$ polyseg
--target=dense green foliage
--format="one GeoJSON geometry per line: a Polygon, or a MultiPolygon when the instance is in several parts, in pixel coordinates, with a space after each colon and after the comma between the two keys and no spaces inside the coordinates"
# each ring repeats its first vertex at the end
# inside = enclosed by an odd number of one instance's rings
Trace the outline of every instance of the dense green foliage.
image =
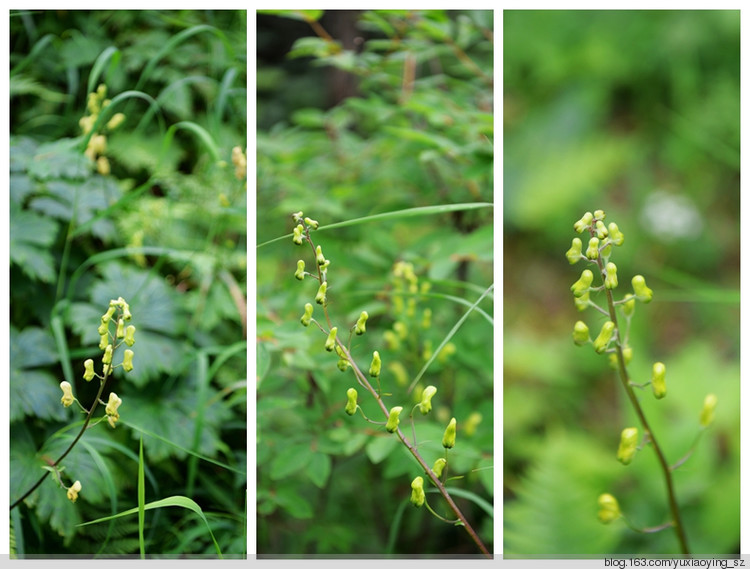
{"type": "Polygon", "coordinates": [[[133,372],[126,374],[118,367],[106,390],[121,396],[120,419],[114,431],[104,422],[87,431],[62,464],[65,483],[80,479],[83,489],[74,505],[50,476],[11,513],[15,555],[80,554],[213,555],[244,556],[246,549],[246,184],[244,171],[233,166],[246,146],[246,12],[40,11],[10,13],[11,98],[10,179],[10,499],[13,504],[44,472],[41,467],[57,459],[80,429],[82,415],[61,405],[60,381],[69,381],[82,405],[89,406],[97,388],[82,379],[85,358],[99,358],[97,325],[111,298],[127,297],[137,331],[133,372]],[[139,505],[138,490],[145,490],[145,503],[171,499],[180,505],[198,504],[198,515],[180,507],[147,510],[143,527],[135,514],[83,527],[78,525],[123,512],[139,505]],[[139,470],[146,486],[137,485],[139,470]],[[139,530],[146,536],[139,548],[139,530]]]}
{"type": "MultiPolygon", "coordinates": [[[[321,223],[314,236],[330,262],[329,312],[344,336],[363,310],[368,310],[367,333],[352,340],[352,355],[366,371],[375,349],[383,360],[380,382],[387,407],[402,404],[407,414],[421,387],[436,385],[432,413],[416,420],[418,447],[430,464],[445,451],[439,442],[452,416],[458,423],[457,443],[450,453],[450,489],[456,488],[456,501],[491,552],[493,537],[493,302],[491,291],[451,337],[451,329],[493,283],[492,163],[493,159],[492,12],[370,11],[354,14],[305,12],[258,15],[258,51],[263,54],[288,19],[307,20],[307,30],[285,53],[288,59],[258,63],[257,340],[257,549],[259,554],[400,554],[479,553],[466,532],[409,505],[411,480],[422,473],[417,462],[384,427],[344,413],[347,389],[357,385],[351,373],[337,370],[336,357],[323,349],[325,334],[300,325],[304,304],[313,301],[318,285],[309,277],[300,283],[294,277],[298,259],[315,262],[292,242],[293,213],[300,211],[321,223]],[[326,99],[327,79],[341,73],[356,80],[356,96],[346,95],[327,108],[318,104],[326,99]],[[348,18],[355,39],[347,46],[326,32],[340,18],[348,18]],[[403,263],[409,263],[417,277],[414,290],[404,281],[403,263]],[[445,340],[447,345],[420,376],[420,371],[445,340]],[[408,385],[419,377],[418,386],[411,392],[408,385]]],[[[360,404],[369,416],[380,420],[375,402],[360,394],[360,404]]],[[[442,501],[425,486],[428,502],[440,513],[450,517],[442,501]]]]}
{"type": "MultiPolygon", "coordinates": [[[[614,494],[631,520],[640,527],[658,526],[668,519],[664,482],[651,448],[644,448],[626,469],[615,458],[621,428],[637,423],[613,371],[600,356],[575,346],[570,335],[578,315],[569,290],[581,270],[569,266],[564,253],[571,245],[572,225],[584,212],[602,208],[616,220],[626,239],[616,263],[621,284],[640,272],[654,292],[654,302],[636,309],[629,340],[635,354],[629,368],[634,383],[648,382],[654,360],[666,363],[668,396],[659,402],[644,391],[641,401],[671,465],[688,451],[696,435],[704,395],[713,391],[718,397],[716,420],[688,461],[673,473],[691,550],[699,554],[727,554],[739,551],[739,350],[739,11],[533,11],[504,12],[504,554],[515,556],[648,553],[675,553],[679,550],[673,531],[638,535],[619,522],[604,526],[597,519],[597,497],[605,491],[614,494]]],[[[586,313],[591,329],[602,323],[586,313]]]]}

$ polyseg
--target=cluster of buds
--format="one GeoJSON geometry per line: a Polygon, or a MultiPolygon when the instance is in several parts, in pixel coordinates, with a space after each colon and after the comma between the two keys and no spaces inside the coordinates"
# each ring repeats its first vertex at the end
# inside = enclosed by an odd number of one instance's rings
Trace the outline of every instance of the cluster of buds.
{"type": "MultiPolygon", "coordinates": [[[[97,120],[101,111],[109,105],[111,101],[105,97],[107,90],[106,85],[100,84],[95,92],[89,93],[87,101],[87,110],[88,114],[82,117],[79,121],[79,125],[84,135],[89,134],[97,120]]],[[[97,171],[103,175],[108,175],[110,171],[110,164],[105,154],[107,147],[107,139],[105,134],[99,133],[94,133],[89,140],[87,147],[84,154],[96,163],[97,171]]],[[[125,119],[124,113],[116,113],[110,119],[105,126],[105,130],[111,132],[123,123],[125,119]]]]}

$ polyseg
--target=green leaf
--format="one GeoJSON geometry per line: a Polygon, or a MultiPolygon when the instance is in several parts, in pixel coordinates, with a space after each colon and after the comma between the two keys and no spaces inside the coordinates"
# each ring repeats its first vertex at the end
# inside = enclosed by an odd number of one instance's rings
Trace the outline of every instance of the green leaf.
{"type": "Polygon", "coordinates": [[[313,517],[314,512],[310,503],[304,498],[291,486],[279,487],[274,497],[274,501],[291,515],[298,519],[308,519],[313,517]]]}
{"type": "Polygon", "coordinates": [[[63,179],[80,180],[89,176],[93,168],[92,161],[81,152],[78,148],[80,140],[67,138],[39,145],[35,156],[29,164],[29,174],[35,178],[42,181],[56,179],[63,179]]]}
{"type": "Polygon", "coordinates": [[[289,476],[306,467],[312,459],[313,455],[309,442],[293,444],[281,449],[280,451],[273,459],[270,466],[270,475],[272,480],[278,480],[289,476]]]}
{"type": "Polygon", "coordinates": [[[331,472],[331,458],[327,455],[319,452],[320,453],[314,453],[307,467],[306,472],[310,480],[319,488],[324,488],[331,472]]]}
{"type": "Polygon", "coordinates": [[[55,240],[59,226],[54,220],[48,219],[30,211],[21,210],[15,202],[11,202],[10,213],[10,238],[9,251],[11,264],[18,265],[29,278],[48,283],[54,282],[56,274],[55,264],[52,256],[48,249],[55,240]]]}
{"type": "Polygon", "coordinates": [[[366,453],[368,457],[373,464],[377,464],[383,461],[398,446],[399,442],[395,434],[388,436],[380,436],[372,438],[366,446],[366,453]]]}

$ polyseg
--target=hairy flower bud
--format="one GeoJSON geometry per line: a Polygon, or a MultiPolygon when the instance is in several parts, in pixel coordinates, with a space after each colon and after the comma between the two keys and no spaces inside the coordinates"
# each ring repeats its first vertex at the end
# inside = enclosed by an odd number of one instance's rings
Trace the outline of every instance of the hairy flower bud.
{"type": "Polygon", "coordinates": [[[609,261],[606,266],[605,288],[609,289],[613,289],[617,287],[618,283],[617,274],[617,268],[615,264],[609,261]]]}
{"type": "Polygon", "coordinates": [[[324,346],[326,351],[333,351],[336,344],[337,327],[332,327],[329,333],[324,346]]]}
{"type": "Polygon", "coordinates": [[[599,495],[598,504],[600,509],[598,513],[599,520],[603,523],[609,523],[617,519],[622,516],[618,503],[615,497],[608,493],[599,495]]]}
{"type": "Polygon", "coordinates": [[[378,351],[374,351],[373,356],[369,370],[369,375],[374,378],[379,377],[381,369],[381,359],[378,351]]]}
{"type": "Polygon", "coordinates": [[[445,458],[442,457],[435,460],[432,470],[433,472],[439,479],[442,474],[447,462],[445,458]]]}
{"type": "Polygon", "coordinates": [[[645,278],[641,275],[637,275],[632,278],[632,284],[635,295],[638,299],[645,303],[651,302],[653,295],[653,291],[646,286],[645,278]]]}
{"type": "Polygon", "coordinates": [[[396,406],[390,409],[388,420],[385,427],[388,432],[392,433],[396,431],[398,427],[399,423],[399,415],[403,408],[400,406],[396,406]]]}
{"type": "Polygon", "coordinates": [[[595,237],[592,237],[589,242],[588,247],[586,253],[586,257],[592,260],[598,259],[599,253],[599,239],[595,237]]]}
{"type": "Polygon", "coordinates": [[[75,503],[78,497],[78,495],[82,488],[82,483],[77,479],[72,486],[67,490],[67,497],[71,502],[75,503]]]}
{"type": "Polygon", "coordinates": [[[127,346],[132,347],[135,342],[134,335],[136,331],[136,327],[133,325],[129,325],[125,331],[125,336],[124,341],[127,346]]]}
{"type": "Polygon", "coordinates": [[[452,418],[445,430],[442,441],[442,446],[447,449],[455,447],[456,435],[456,419],[452,418]]]}
{"type": "Polygon", "coordinates": [[[620,444],[617,453],[617,458],[622,464],[626,465],[631,462],[637,450],[638,442],[638,429],[634,427],[622,429],[620,444]]]}
{"type": "Polygon", "coordinates": [[[313,311],[313,306],[309,303],[305,303],[305,311],[303,315],[300,320],[303,325],[307,327],[310,323],[312,317],[313,311]]]}
{"type": "Polygon", "coordinates": [[[573,336],[574,343],[578,345],[582,345],[586,343],[590,340],[590,335],[588,326],[584,322],[579,320],[575,323],[574,327],[573,336]]]}
{"type": "Polygon", "coordinates": [[[597,353],[601,353],[605,351],[612,337],[615,327],[614,322],[608,321],[604,323],[598,336],[594,341],[594,348],[597,353]]]}
{"type": "Polygon", "coordinates": [[[666,369],[664,364],[660,362],[653,363],[652,372],[652,379],[651,383],[654,395],[658,399],[663,398],[666,394],[667,390],[665,380],[666,369]]]}
{"type": "Polygon", "coordinates": [[[326,298],[327,286],[327,282],[323,282],[319,287],[318,291],[315,297],[315,302],[322,305],[325,304],[326,298]]]}
{"type": "Polygon", "coordinates": [[[573,238],[571,247],[566,253],[566,257],[571,265],[577,263],[581,259],[582,255],[582,243],[581,239],[576,237],[577,238],[573,238]]]}
{"type": "Polygon", "coordinates": [[[424,504],[425,500],[425,493],[423,487],[423,479],[421,476],[417,476],[411,483],[412,493],[411,492],[410,502],[416,507],[420,507],[424,504]]]}
{"type": "Polygon", "coordinates": [[[124,371],[128,372],[132,371],[133,367],[133,360],[134,352],[129,349],[125,349],[123,356],[123,367],[124,371]]]}
{"type": "Polygon", "coordinates": [[[438,389],[434,386],[431,385],[426,387],[422,393],[421,401],[419,404],[419,409],[422,414],[425,415],[430,412],[432,408],[431,401],[432,397],[436,394],[437,390],[438,389]]]}
{"type": "Polygon", "coordinates": [[[63,381],[60,383],[60,387],[63,393],[63,395],[61,399],[61,403],[66,407],[68,407],[74,402],[75,398],[72,393],[72,386],[68,381],[63,381]]]}
{"type": "Polygon", "coordinates": [[[85,371],[83,377],[86,381],[91,381],[95,375],[94,368],[94,363],[93,359],[88,359],[84,361],[84,365],[85,371]]]}
{"type": "Polygon", "coordinates": [[[717,396],[712,393],[706,396],[704,400],[704,404],[700,416],[700,425],[703,427],[707,427],[713,422],[714,418],[714,411],[718,401],[717,396]]]}
{"type": "Polygon", "coordinates": [[[358,394],[355,388],[349,388],[347,391],[347,403],[345,408],[345,412],[350,416],[355,414],[357,406],[357,400],[358,394]]]}
{"type": "Polygon", "coordinates": [[[365,333],[366,329],[366,322],[368,318],[368,311],[362,311],[357,322],[355,326],[355,332],[357,335],[361,335],[365,333]]]}
{"type": "Polygon", "coordinates": [[[591,283],[593,282],[593,274],[591,270],[586,269],[581,273],[581,277],[571,286],[571,290],[575,297],[582,297],[585,293],[589,291],[591,283]]]}
{"type": "Polygon", "coordinates": [[[303,280],[305,275],[305,261],[303,260],[298,260],[297,263],[297,268],[295,272],[295,278],[299,280],[303,280]]]}
{"type": "Polygon", "coordinates": [[[574,224],[574,228],[577,233],[582,233],[590,225],[594,218],[593,214],[590,212],[586,212],[581,219],[574,224]]]}

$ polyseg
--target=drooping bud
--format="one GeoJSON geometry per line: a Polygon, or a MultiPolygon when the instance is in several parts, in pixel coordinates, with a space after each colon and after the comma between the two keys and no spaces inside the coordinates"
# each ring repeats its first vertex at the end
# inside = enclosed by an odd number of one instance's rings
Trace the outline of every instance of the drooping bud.
{"type": "Polygon", "coordinates": [[[617,519],[622,516],[618,503],[615,497],[608,493],[600,495],[598,500],[599,510],[598,514],[599,520],[603,523],[609,523],[617,519]]]}
{"type": "Polygon", "coordinates": [[[431,400],[436,393],[438,389],[434,386],[431,385],[426,387],[422,393],[422,397],[419,406],[420,411],[424,416],[432,410],[431,400]]]}
{"type": "Polygon", "coordinates": [[[76,480],[72,486],[67,490],[67,497],[71,502],[75,503],[78,497],[78,495],[82,488],[82,485],[80,481],[76,480]]]}
{"type": "Polygon", "coordinates": [[[592,237],[589,242],[588,247],[586,253],[586,257],[592,260],[598,259],[599,253],[599,239],[595,237],[592,237]]]}
{"type": "Polygon", "coordinates": [[[374,378],[379,377],[381,369],[381,359],[378,351],[374,351],[373,356],[369,370],[369,375],[374,378]]]}
{"type": "Polygon", "coordinates": [[[91,381],[95,375],[94,368],[94,363],[93,359],[88,359],[84,361],[84,365],[85,371],[83,377],[86,381],[91,381]]]}
{"type": "Polygon", "coordinates": [[[590,212],[586,212],[581,219],[574,224],[574,228],[577,233],[582,233],[590,225],[594,218],[593,214],[590,212]]]}
{"type": "Polygon", "coordinates": [[[124,319],[120,318],[117,323],[116,336],[117,339],[121,339],[124,338],[125,334],[124,319]]]}
{"type": "Polygon", "coordinates": [[[316,248],[316,260],[318,265],[324,265],[326,261],[326,260],[322,252],[322,248],[319,244],[316,248]]]}
{"type": "Polygon", "coordinates": [[[647,303],[651,301],[653,296],[653,291],[646,286],[645,278],[641,275],[637,275],[632,278],[632,284],[635,295],[641,302],[647,303]]]}
{"type": "Polygon", "coordinates": [[[665,380],[666,369],[664,364],[660,362],[653,363],[652,374],[652,379],[651,383],[654,395],[658,399],[664,398],[667,390],[665,380]]]}
{"type": "Polygon", "coordinates": [[[312,219],[308,217],[305,217],[304,220],[307,225],[311,227],[311,229],[318,229],[319,225],[318,221],[312,219]]]}
{"type": "Polygon", "coordinates": [[[309,303],[305,303],[305,311],[303,315],[300,319],[300,321],[304,327],[309,326],[313,313],[313,306],[309,303]]]}
{"type": "Polygon", "coordinates": [[[125,337],[124,341],[127,346],[132,347],[135,342],[134,335],[136,331],[136,327],[133,325],[129,325],[126,329],[125,333],[125,337]]]}
{"type": "Polygon", "coordinates": [[[637,450],[638,444],[638,429],[634,427],[622,429],[620,444],[617,453],[617,458],[622,464],[626,465],[631,462],[637,450]]]}
{"type": "Polygon", "coordinates": [[[614,323],[612,321],[608,321],[604,323],[598,336],[594,341],[594,348],[597,353],[601,353],[605,351],[612,337],[615,327],[614,323]]]}
{"type": "Polygon", "coordinates": [[[594,214],[593,214],[595,219],[601,221],[602,221],[606,218],[606,214],[603,210],[599,209],[600,210],[595,210],[594,214]]]}
{"type": "Polygon", "coordinates": [[[577,238],[573,238],[571,247],[566,253],[566,257],[571,265],[575,264],[581,259],[582,255],[582,243],[581,239],[576,237],[577,238]]]}
{"type": "Polygon", "coordinates": [[[436,477],[440,478],[447,463],[446,459],[441,457],[436,460],[431,470],[432,470],[436,477]]]}
{"type": "Polygon", "coordinates": [[[416,507],[420,507],[424,504],[425,500],[425,493],[423,487],[423,479],[421,476],[417,476],[411,483],[412,493],[411,492],[410,502],[416,507]]]}
{"type": "Polygon", "coordinates": [[[105,412],[109,423],[112,428],[115,428],[115,424],[119,417],[118,409],[122,402],[122,401],[114,392],[110,392],[108,402],[105,408],[105,412]]]}
{"type": "Polygon", "coordinates": [[[295,278],[298,280],[303,280],[305,275],[305,261],[303,260],[298,260],[297,263],[297,268],[295,272],[295,278]]]}
{"type": "Polygon", "coordinates": [[[128,372],[132,371],[133,367],[133,360],[134,352],[129,349],[125,349],[123,356],[123,367],[124,371],[128,372]]]}
{"type": "Polygon", "coordinates": [[[113,350],[111,345],[107,345],[105,349],[104,354],[102,357],[102,362],[105,364],[110,364],[112,360],[112,358],[113,350]]]}
{"type": "Polygon", "coordinates": [[[402,406],[396,406],[390,409],[388,420],[385,427],[388,432],[392,433],[396,431],[398,427],[399,423],[399,415],[402,410],[402,406]]]}
{"type": "Polygon", "coordinates": [[[447,449],[455,447],[456,433],[456,419],[452,418],[445,430],[442,441],[442,446],[447,449]]]}
{"type": "Polygon", "coordinates": [[[355,388],[349,388],[347,391],[347,403],[345,408],[345,412],[350,416],[355,414],[357,406],[357,400],[358,394],[355,388]]]}
{"type": "Polygon", "coordinates": [[[115,312],[116,308],[111,302],[110,304],[107,311],[101,318],[101,323],[104,324],[108,324],[115,312]]]}
{"type": "Polygon", "coordinates": [[[607,228],[601,220],[597,220],[595,226],[597,237],[601,240],[608,236],[608,232],[607,228]]]}
{"type": "Polygon", "coordinates": [[[610,241],[617,246],[621,246],[624,242],[624,235],[619,229],[616,223],[612,222],[608,225],[609,237],[610,241]]]}
{"type": "Polygon", "coordinates": [[[714,418],[714,411],[718,401],[717,396],[712,393],[705,396],[704,404],[700,416],[700,425],[705,428],[709,426],[713,422],[714,418]]]}
{"type": "Polygon", "coordinates": [[[293,242],[297,245],[302,245],[303,241],[303,235],[304,229],[303,225],[299,224],[294,228],[293,235],[293,242]]]}
{"type": "Polygon", "coordinates": [[[72,386],[68,381],[63,381],[60,383],[60,387],[63,393],[61,400],[61,402],[65,407],[69,407],[73,403],[75,399],[72,393],[72,386]]]}
{"type": "Polygon", "coordinates": [[[122,312],[122,317],[125,322],[127,322],[131,320],[132,319],[132,315],[130,311],[129,306],[126,302],[123,301],[122,312]]]}
{"type": "Polygon", "coordinates": [[[606,266],[605,288],[609,289],[613,289],[617,287],[618,283],[617,274],[617,268],[615,264],[609,261],[606,266]]]}
{"type": "Polygon", "coordinates": [[[327,352],[333,351],[336,344],[337,327],[332,327],[329,333],[324,346],[327,352]]]}
{"type": "Polygon", "coordinates": [[[109,345],[109,334],[106,332],[100,336],[100,341],[99,348],[103,350],[109,345]]]}
{"type": "Polygon", "coordinates": [[[571,286],[571,290],[576,297],[582,297],[585,293],[589,291],[591,283],[593,282],[593,274],[591,270],[585,269],[582,273],[580,279],[571,286]]]}
{"type": "Polygon", "coordinates": [[[625,301],[622,306],[623,306],[623,312],[626,317],[629,317],[633,315],[635,309],[636,299],[634,295],[628,293],[625,297],[625,301]]]}
{"type": "Polygon", "coordinates": [[[576,297],[574,298],[574,302],[576,309],[580,312],[585,310],[589,306],[590,294],[589,292],[585,292],[580,298],[576,297]]]}
{"type": "Polygon", "coordinates": [[[355,326],[355,332],[357,335],[361,335],[365,333],[366,329],[366,322],[368,318],[368,311],[362,311],[357,322],[355,326]]]}
{"type": "Polygon", "coordinates": [[[319,304],[323,305],[325,303],[326,299],[327,286],[327,282],[323,282],[319,287],[318,291],[315,297],[315,301],[319,304]]]}
{"type": "Polygon", "coordinates": [[[350,364],[348,360],[343,358],[340,358],[337,363],[337,366],[340,371],[345,372],[348,368],[350,364]]]}
{"type": "Polygon", "coordinates": [[[292,215],[294,222],[298,224],[300,223],[304,215],[302,211],[300,211],[293,214],[292,215]]]}

